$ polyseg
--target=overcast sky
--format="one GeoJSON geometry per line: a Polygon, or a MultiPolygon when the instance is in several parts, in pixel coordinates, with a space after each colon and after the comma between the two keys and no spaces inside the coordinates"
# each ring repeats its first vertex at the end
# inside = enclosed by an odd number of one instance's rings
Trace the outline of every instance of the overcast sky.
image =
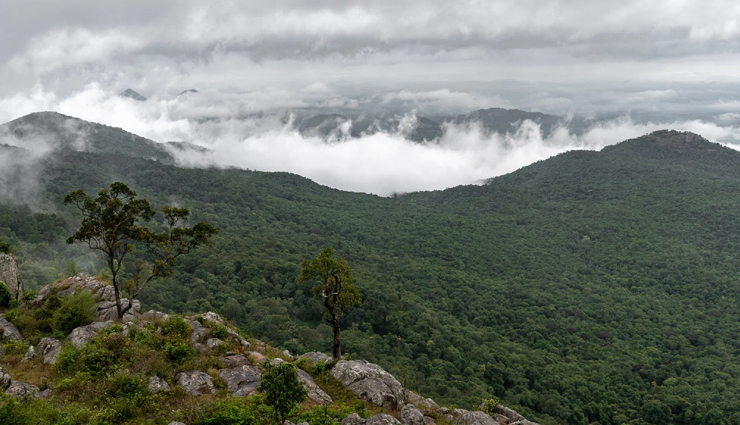
{"type": "MultiPolygon", "coordinates": [[[[731,129],[740,124],[740,3],[736,1],[604,1],[600,0],[406,1],[307,1],[289,0],[249,1],[130,0],[126,1],[74,0],[3,0],[0,10],[0,121],[6,121],[37,110],[53,110],[121,127],[160,141],[180,139],[213,146],[225,130],[199,127],[203,118],[247,116],[253,113],[315,108],[362,113],[415,111],[425,115],[456,113],[491,107],[515,108],[557,114],[631,116],[632,124],[674,123],[676,127],[689,128],[708,124],[731,129]],[[151,100],[139,106],[115,96],[129,86],[151,100]],[[181,91],[196,88],[199,94],[176,97],[181,91]]],[[[734,141],[736,131],[715,131],[734,141]]],[[[583,140],[571,140],[566,145],[583,145],[583,140]]]]}

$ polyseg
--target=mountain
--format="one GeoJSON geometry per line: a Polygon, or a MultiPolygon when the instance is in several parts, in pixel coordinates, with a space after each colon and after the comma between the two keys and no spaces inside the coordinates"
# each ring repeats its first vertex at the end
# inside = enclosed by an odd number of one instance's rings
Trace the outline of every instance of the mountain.
{"type": "Polygon", "coordinates": [[[0,126],[0,143],[7,137],[14,138],[14,143],[31,148],[37,148],[41,145],[49,145],[54,149],[68,149],[91,152],[133,156],[165,162],[172,162],[173,158],[161,144],[114,127],[89,122],[54,112],[40,112],[30,114],[4,124],[0,126]]]}
{"type": "Polygon", "coordinates": [[[544,114],[537,112],[528,112],[515,109],[491,108],[490,109],[478,110],[470,113],[457,115],[453,118],[449,117],[442,118],[443,121],[448,121],[456,125],[469,125],[475,123],[479,124],[486,132],[503,134],[514,133],[518,130],[518,125],[527,120],[539,124],[543,135],[549,135],[552,130],[557,126],[563,123],[563,119],[557,116],[544,114]]]}
{"type": "Polygon", "coordinates": [[[142,102],[147,100],[148,99],[137,92],[129,88],[119,94],[119,96],[132,99],[138,101],[142,101],[142,102]]]}
{"type": "Polygon", "coordinates": [[[490,180],[487,184],[385,198],[331,189],[296,175],[229,169],[186,169],[132,155],[122,161],[119,153],[63,150],[37,164],[39,192],[54,205],[53,213],[39,213],[14,205],[0,205],[0,237],[13,244],[26,285],[32,289],[52,281],[65,265],[93,274],[103,266],[85,248],[62,243],[80,223],[77,211],[60,204],[66,193],[81,188],[91,194],[115,181],[125,181],[157,208],[169,203],[190,208],[195,221],[206,220],[222,229],[215,244],[181,260],[176,276],[154,283],[141,294],[142,307],[174,312],[220,311],[250,334],[291,352],[328,351],[331,334],[308,287],[294,284],[301,263],[329,245],[348,260],[364,303],[344,316],[343,346],[346,354],[382,365],[406,386],[440,402],[471,408],[494,398],[542,424],[647,424],[724,423],[739,417],[740,380],[739,357],[740,277],[740,153],[689,133],[662,131],[626,141],[599,151],[571,151],[490,180]]]}

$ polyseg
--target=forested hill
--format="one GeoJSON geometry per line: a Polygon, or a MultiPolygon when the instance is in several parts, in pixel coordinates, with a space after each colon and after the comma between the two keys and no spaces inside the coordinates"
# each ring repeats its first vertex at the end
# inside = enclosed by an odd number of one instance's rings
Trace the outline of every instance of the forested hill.
{"type": "Polygon", "coordinates": [[[41,285],[65,273],[74,257],[76,271],[96,272],[101,268],[81,246],[69,247],[61,242],[79,222],[74,210],[61,206],[63,195],[80,187],[92,193],[116,180],[124,181],[157,206],[172,202],[192,209],[196,220],[208,220],[222,229],[215,246],[183,259],[177,275],[142,292],[143,307],[182,312],[219,311],[255,336],[296,352],[329,349],[331,333],[308,289],[294,285],[300,263],[330,245],[349,260],[364,303],[345,317],[344,352],[381,364],[408,386],[449,405],[477,406],[482,399],[496,398],[545,424],[723,424],[740,423],[740,307],[740,245],[737,241],[740,230],[740,154],[687,133],[658,132],[596,152],[571,151],[480,185],[385,198],[330,189],[291,174],[217,169],[187,169],[139,158],[122,161],[117,154],[63,151],[39,164],[39,193],[55,205],[57,215],[41,214],[10,203],[0,209],[0,235],[13,244],[27,284],[41,285]]]}

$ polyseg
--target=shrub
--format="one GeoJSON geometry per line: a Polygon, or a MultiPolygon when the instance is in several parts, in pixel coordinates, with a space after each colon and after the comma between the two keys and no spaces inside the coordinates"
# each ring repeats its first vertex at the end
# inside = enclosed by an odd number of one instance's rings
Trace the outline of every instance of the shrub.
{"type": "Polygon", "coordinates": [[[6,308],[10,307],[13,298],[7,286],[4,282],[0,281],[0,308],[6,308]]]}
{"type": "Polygon", "coordinates": [[[94,343],[89,343],[80,349],[76,349],[72,346],[64,345],[61,350],[57,362],[57,369],[64,373],[86,372],[92,376],[102,376],[106,374],[113,365],[115,361],[115,356],[111,351],[101,347],[94,343]]]}
{"type": "Polygon", "coordinates": [[[21,355],[25,354],[28,350],[28,343],[21,341],[7,341],[3,346],[3,354],[8,355],[21,355]]]}
{"type": "Polygon", "coordinates": [[[118,374],[113,377],[110,388],[108,392],[109,396],[116,398],[124,398],[136,404],[148,396],[150,392],[148,386],[148,382],[146,378],[142,376],[133,376],[126,374],[118,374]]]}
{"type": "Polygon", "coordinates": [[[52,318],[52,326],[54,330],[68,336],[71,331],[80,326],[86,325],[92,322],[94,317],[95,302],[90,292],[86,291],[83,291],[64,298],[61,302],[59,308],[54,311],[52,318]]]}
{"type": "Polygon", "coordinates": [[[182,317],[178,315],[173,315],[162,324],[162,334],[181,338],[185,338],[189,336],[190,331],[190,327],[188,323],[186,323],[182,317]]]}
{"type": "Polygon", "coordinates": [[[252,411],[244,402],[242,398],[236,398],[212,404],[196,424],[201,425],[250,425],[255,423],[255,417],[252,411]]]}
{"type": "Polygon", "coordinates": [[[496,406],[499,404],[498,400],[494,399],[488,399],[483,402],[479,408],[479,410],[480,410],[488,414],[493,416],[494,415],[496,406]]]}
{"type": "Polygon", "coordinates": [[[185,344],[175,344],[167,343],[164,348],[164,350],[168,357],[170,361],[177,364],[181,364],[193,355],[193,351],[189,345],[185,344]]]}
{"type": "Polygon", "coordinates": [[[297,369],[294,365],[287,363],[282,363],[275,365],[269,362],[263,364],[264,371],[261,377],[257,390],[265,394],[265,403],[272,408],[275,414],[278,424],[284,423],[286,417],[296,408],[297,404],[303,402],[307,396],[307,392],[303,384],[299,381],[297,369]]]}

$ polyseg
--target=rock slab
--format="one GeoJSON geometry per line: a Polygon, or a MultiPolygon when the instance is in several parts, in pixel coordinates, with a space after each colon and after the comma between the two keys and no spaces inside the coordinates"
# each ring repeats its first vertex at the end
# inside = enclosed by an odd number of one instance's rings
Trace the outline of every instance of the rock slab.
{"type": "Polygon", "coordinates": [[[467,411],[456,418],[453,423],[455,425],[500,425],[492,417],[484,412],[478,411],[467,411]]]}
{"type": "Polygon", "coordinates": [[[148,386],[149,389],[152,394],[156,394],[162,392],[169,393],[171,389],[168,383],[163,379],[156,376],[149,377],[148,386]]]}
{"type": "Polygon", "coordinates": [[[216,390],[213,384],[211,377],[206,373],[196,370],[192,370],[194,371],[182,372],[177,375],[175,379],[178,385],[180,385],[188,395],[216,394],[216,390]]]}
{"type": "Polygon", "coordinates": [[[353,361],[340,360],[331,371],[331,375],[360,398],[369,402],[378,407],[384,407],[392,409],[397,409],[403,404],[404,396],[404,391],[400,383],[389,373],[377,365],[363,360],[351,360],[353,361]]]}
{"type": "Polygon", "coordinates": [[[402,423],[406,425],[426,425],[423,413],[418,409],[410,404],[406,404],[402,409],[400,413],[400,418],[402,423]]]}
{"type": "Polygon", "coordinates": [[[0,281],[5,283],[9,291],[14,299],[19,300],[23,293],[23,289],[20,283],[20,274],[18,264],[13,256],[6,254],[0,254],[0,281]]]}
{"type": "Polygon", "coordinates": [[[20,333],[16,327],[11,323],[4,318],[0,317],[0,341],[21,341],[22,337],[20,333]]]}
{"type": "Polygon", "coordinates": [[[61,343],[58,339],[47,337],[42,338],[37,347],[39,353],[43,356],[44,360],[43,359],[44,364],[55,364],[61,349],[61,343]]]}
{"type": "Polygon", "coordinates": [[[318,386],[313,379],[310,374],[301,369],[298,369],[298,374],[299,380],[303,385],[306,389],[308,393],[308,398],[312,401],[317,404],[328,405],[333,403],[333,399],[318,386]]]}
{"type": "Polygon", "coordinates": [[[258,385],[261,374],[258,367],[249,365],[243,365],[243,366],[227,369],[222,369],[219,373],[219,375],[226,384],[229,391],[234,396],[247,396],[255,393],[258,385]]]}

